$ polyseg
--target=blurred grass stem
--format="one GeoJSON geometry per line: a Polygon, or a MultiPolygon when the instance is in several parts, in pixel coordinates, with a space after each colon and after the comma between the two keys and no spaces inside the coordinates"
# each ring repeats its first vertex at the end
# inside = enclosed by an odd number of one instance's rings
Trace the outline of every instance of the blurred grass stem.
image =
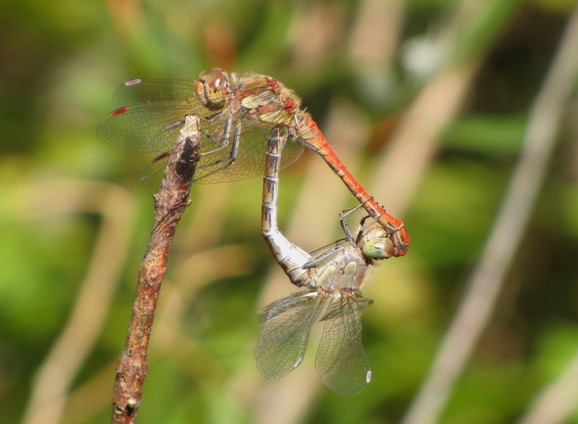
{"type": "Polygon", "coordinates": [[[29,209],[35,213],[40,210],[44,214],[64,213],[97,212],[102,218],[100,228],[84,281],[81,286],[68,320],[37,373],[22,423],[29,424],[55,424],[61,422],[64,410],[68,401],[69,391],[82,366],[93,349],[103,326],[108,316],[120,273],[127,256],[134,206],[132,200],[127,193],[116,185],[73,181],[52,181],[34,187],[35,204],[29,209]],[[113,249],[119,253],[114,255],[109,254],[113,249]]]}
{"type": "Polygon", "coordinates": [[[555,143],[558,126],[567,102],[572,94],[578,71],[578,9],[574,9],[552,65],[532,107],[519,162],[515,169],[502,206],[484,250],[479,264],[468,281],[465,296],[443,341],[430,373],[404,419],[404,424],[421,424],[437,422],[460,374],[463,370],[492,314],[497,298],[503,286],[509,268],[526,231],[530,217],[545,176],[555,143]]]}

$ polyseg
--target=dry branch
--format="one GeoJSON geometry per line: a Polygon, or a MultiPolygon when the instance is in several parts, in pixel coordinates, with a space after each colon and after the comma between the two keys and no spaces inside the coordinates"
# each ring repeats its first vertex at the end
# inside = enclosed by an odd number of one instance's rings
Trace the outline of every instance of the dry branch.
{"type": "Polygon", "coordinates": [[[134,304],[125,345],[117,366],[114,393],[112,422],[118,424],[134,423],[141,401],[142,390],[147,373],[147,350],[160,291],[165,275],[169,250],[179,221],[185,209],[190,203],[189,194],[196,164],[199,159],[198,149],[199,145],[198,117],[188,116],[175,147],[171,153],[159,192],[154,196],[155,204],[155,221],[147,252],[141,264],[137,284],[134,304]]]}

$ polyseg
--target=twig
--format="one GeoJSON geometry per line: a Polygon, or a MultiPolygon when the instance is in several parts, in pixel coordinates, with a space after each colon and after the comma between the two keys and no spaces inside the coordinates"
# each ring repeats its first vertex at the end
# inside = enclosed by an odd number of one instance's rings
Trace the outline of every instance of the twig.
{"type": "Polygon", "coordinates": [[[578,70],[578,9],[576,9],[569,23],[552,66],[532,108],[520,160],[514,172],[501,209],[478,266],[467,284],[467,293],[445,338],[428,377],[403,422],[407,424],[433,423],[437,421],[457,379],[463,369],[491,315],[497,298],[503,285],[507,271],[519,246],[545,175],[556,137],[557,129],[564,107],[572,91],[578,70]]]}
{"type": "Polygon", "coordinates": [[[117,365],[113,404],[113,423],[133,423],[140,405],[142,389],[147,372],[147,364],[146,355],[161,286],[165,276],[168,254],[178,223],[185,209],[190,203],[189,194],[196,164],[199,159],[198,149],[199,145],[198,118],[188,115],[175,149],[171,153],[159,192],[155,196],[155,221],[148,250],[141,264],[138,278],[132,315],[124,348],[117,365]]]}

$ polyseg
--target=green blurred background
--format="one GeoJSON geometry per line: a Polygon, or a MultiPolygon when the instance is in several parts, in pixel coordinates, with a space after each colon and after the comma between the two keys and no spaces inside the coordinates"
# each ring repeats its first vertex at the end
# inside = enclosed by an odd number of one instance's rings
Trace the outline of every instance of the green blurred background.
{"type": "MultiPolygon", "coordinates": [[[[135,177],[150,158],[101,143],[94,133],[99,121],[110,109],[113,91],[122,81],[139,76],[195,79],[200,71],[216,66],[240,73],[255,72],[272,75],[296,91],[343,159],[376,198],[405,222],[413,241],[407,256],[376,266],[363,294],[376,302],[363,312],[364,342],[373,367],[373,381],[363,393],[347,399],[322,388],[313,370],[315,343],[300,368],[279,382],[266,382],[256,371],[252,352],[258,337],[257,311],[262,305],[294,290],[277,268],[260,235],[261,179],[192,188],[192,202],[176,234],[149,351],[149,371],[138,419],[139,423],[394,423],[400,421],[425,378],[487,240],[519,155],[531,105],[549,68],[574,2],[569,0],[491,1],[421,0],[302,1],[132,0],[39,2],[30,0],[3,0],[0,17],[0,121],[2,137],[0,148],[0,265],[0,422],[101,423],[110,419],[115,364],[124,343],[139,262],[145,251],[152,224],[152,197],[156,184],[140,185],[135,177]]],[[[526,233],[489,322],[439,421],[446,423],[510,423],[525,414],[539,392],[564,370],[578,350],[578,187],[577,102],[573,96],[560,126],[556,149],[526,233]]],[[[338,213],[356,202],[320,159],[308,152],[282,175],[280,218],[290,240],[311,251],[339,237],[338,213]]],[[[567,419],[578,423],[576,412],[567,419]]]]}

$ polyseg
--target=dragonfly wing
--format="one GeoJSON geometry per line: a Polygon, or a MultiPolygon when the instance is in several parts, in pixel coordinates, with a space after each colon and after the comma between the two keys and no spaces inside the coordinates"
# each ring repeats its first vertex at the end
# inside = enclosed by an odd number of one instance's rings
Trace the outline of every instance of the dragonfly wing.
{"type": "Polygon", "coordinates": [[[113,97],[113,104],[116,109],[110,113],[100,124],[97,132],[99,137],[107,143],[121,147],[143,152],[154,152],[170,150],[174,146],[187,114],[205,118],[215,115],[215,111],[208,110],[195,93],[195,81],[159,79],[135,79],[126,82],[117,89],[113,97]]]}
{"type": "Polygon", "coordinates": [[[149,78],[141,78],[127,81],[117,88],[113,96],[113,108],[141,104],[170,101],[188,98],[196,98],[196,89],[195,91],[196,80],[163,79],[149,78]]]}
{"type": "Polygon", "coordinates": [[[260,313],[259,317],[262,327],[258,343],[255,352],[257,367],[263,376],[269,379],[277,379],[286,375],[300,364],[305,353],[311,327],[321,312],[327,298],[316,296],[317,292],[298,292],[281,299],[269,305],[260,313]]]}
{"type": "MultiPolygon", "coordinates": [[[[272,129],[266,124],[256,120],[239,120],[238,115],[224,114],[217,119],[202,119],[199,124],[200,130],[200,152],[201,156],[194,179],[200,183],[212,183],[236,181],[256,176],[264,173],[266,145],[272,129]]],[[[111,113],[99,125],[97,133],[102,140],[112,145],[142,152],[166,152],[172,150],[180,135],[180,131],[190,110],[189,105],[184,101],[179,102],[147,104],[128,107],[117,114],[111,113]]],[[[292,138],[286,145],[282,155],[281,165],[282,169],[297,160],[303,151],[303,145],[292,138]]],[[[159,165],[155,164],[142,172],[140,178],[146,182],[159,165]]]]}
{"type": "Polygon", "coordinates": [[[161,102],[135,105],[121,108],[109,113],[101,122],[97,130],[98,137],[109,144],[141,152],[161,152],[169,150],[175,145],[181,128],[184,124],[186,115],[191,113],[191,107],[186,101],[161,102]]]}
{"type": "Polygon", "coordinates": [[[361,340],[361,318],[360,307],[365,307],[368,303],[362,302],[360,306],[353,297],[349,296],[342,296],[333,299],[326,313],[321,319],[325,321],[325,325],[316,358],[316,370],[324,384],[336,392],[345,395],[353,395],[364,389],[371,379],[371,367],[361,340]]]}
{"type": "MultiPolygon", "coordinates": [[[[196,181],[200,183],[213,183],[237,181],[257,176],[263,175],[265,164],[267,144],[272,132],[272,127],[268,124],[255,119],[243,119],[238,116],[241,114],[234,114],[231,126],[228,144],[220,149],[217,142],[220,138],[216,135],[224,130],[222,121],[214,122],[202,122],[201,127],[206,134],[215,134],[210,137],[212,146],[201,146],[202,161],[197,167],[196,181]]],[[[294,139],[289,139],[284,148],[281,157],[281,168],[287,167],[299,158],[303,150],[302,143],[294,139]]]]}
{"type": "MultiPolygon", "coordinates": [[[[208,109],[197,96],[195,88],[196,81],[151,79],[136,79],[127,82],[117,89],[113,102],[116,108],[105,117],[98,127],[97,134],[103,141],[116,146],[142,152],[166,152],[171,150],[177,141],[187,115],[201,117],[199,125],[201,142],[200,150],[201,158],[197,166],[195,181],[210,183],[235,181],[263,174],[267,144],[274,124],[265,122],[233,102],[222,110],[218,111],[208,109]]],[[[286,167],[299,158],[303,149],[302,142],[292,138],[287,142],[282,155],[281,168],[286,167]]],[[[146,180],[150,173],[146,172],[140,178],[146,180]]],[[[288,128],[282,126],[287,133],[288,128]]]]}
{"type": "Polygon", "coordinates": [[[302,266],[305,268],[321,267],[325,262],[334,258],[339,254],[342,254],[344,250],[350,246],[350,244],[347,239],[341,239],[317,249],[310,252],[311,260],[302,266]]]}

